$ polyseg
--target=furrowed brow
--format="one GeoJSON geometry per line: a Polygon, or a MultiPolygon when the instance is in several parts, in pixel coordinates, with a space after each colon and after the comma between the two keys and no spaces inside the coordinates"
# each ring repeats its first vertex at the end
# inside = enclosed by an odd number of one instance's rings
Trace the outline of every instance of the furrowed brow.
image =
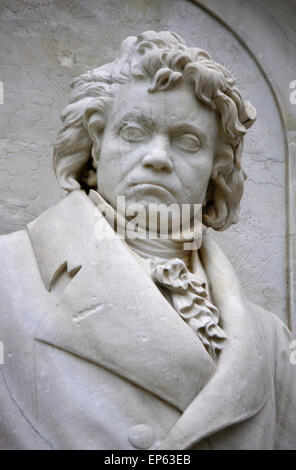
{"type": "Polygon", "coordinates": [[[124,124],[133,123],[137,123],[142,125],[151,129],[155,127],[155,125],[152,119],[153,118],[151,118],[140,111],[134,111],[125,114],[121,117],[119,121],[120,125],[124,124]]]}

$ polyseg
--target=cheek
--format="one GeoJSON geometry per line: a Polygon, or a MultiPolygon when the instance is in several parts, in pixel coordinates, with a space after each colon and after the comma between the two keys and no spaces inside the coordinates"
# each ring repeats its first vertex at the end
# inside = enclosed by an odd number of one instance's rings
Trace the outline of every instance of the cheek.
{"type": "Polygon", "coordinates": [[[98,160],[97,175],[98,184],[98,188],[105,196],[114,190],[120,177],[120,167],[118,164],[118,160],[116,157],[116,153],[112,145],[107,142],[103,142],[98,160]]]}
{"type": "Polygon", "coordinates": [[[131,160],[135,159],[138,152],[136,146],[130,143],[118,138],[111,138],[105,140],[102,145],[101,154],[100,160],[103,162],[114,167],[119,167],[123,168],[128,166],[131,160]]]}
{"type": "Polygon", "coordinates": [[[115,138],[108,138],[107,135],[102,144],[100,155],[98,161],[98,187],[109,200],[113,198],[120,188],[120,186],[126,178],[134,164],[136,157],[135,147],[128,143],[115,138]]]}
{"type": "Polygon", "coordinates": [[[120,169],[122,161],[122,150],[116,139],[110,137],[110,136],[106,135],[102,143],[100,155],[98,161],[98,169],[101,169],[105,174],[112,173],[116,172],[120,169]]]}
{"type": "Polygon", "coordinates": [[[184,178],[189,178],[189,180],[194,179],[200,181],[209,179],[212,172],[213,164],[213,155],[209,155],[208,153],[201,153],[201,152],[194,156],[190,156],[189,158],[185,158],[179,161],[178,169],[179,173],[183,174],[184,178]]]}
{"type": "Polygon", "coordinates": [[[184,160],[179,164],[178,171],[178,176],[181,182],[188,199],[192,202],[201,203],[203,198],[204,198],[212,171],[213,163],[213,156],[206,154],[203,155],[199,154],[191,159],[184,160]]]}
{"type": "Polygon", "coordinates": [[[202,157],[203,158],[198,158],[195,170],[195,173],[197,177],[200,182],[204,181],[206,185],[212,173],[213,165],[213,156],[207,154],[202,157]]]}

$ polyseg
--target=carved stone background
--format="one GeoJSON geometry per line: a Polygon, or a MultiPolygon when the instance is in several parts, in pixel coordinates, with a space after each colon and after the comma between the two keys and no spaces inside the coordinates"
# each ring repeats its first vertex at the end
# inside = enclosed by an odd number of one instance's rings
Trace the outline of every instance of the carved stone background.
{"type": "MultiPolygon", "coordinates": [[[[0,23],[1,59],[0,78],[4,85],[4,104],[0,105],[1,114],[0,139],[0,230],[2,234],[21,229],[31,220],[63,197],[65,193],[57,185],[52,168],[52,146],[60,125],[59,114],[66,104],[72,79],[86,70],[112,60],[123,38],[150,29],[158,30],[169,29],[182,35],[189,44],[201,47],[209,51],[214,59],[225,65],[236,77],[243,96],[254,104],[258,112],[258,119],[246,140],[244,156],[244,166],[249,176],[241,208],[241,221],[226,232],[216,234],[219,242],[229,256],[250,300],[269,309],[287,322],[287,261],[286,214],[286,137],[277,105],[271,90],[260,68],[244,46],[231,31],[206,11],[188,0],[70,0],[0,0],[0,23]]],[[[276,68],[277,57],[273,57],[276,68]]]]}

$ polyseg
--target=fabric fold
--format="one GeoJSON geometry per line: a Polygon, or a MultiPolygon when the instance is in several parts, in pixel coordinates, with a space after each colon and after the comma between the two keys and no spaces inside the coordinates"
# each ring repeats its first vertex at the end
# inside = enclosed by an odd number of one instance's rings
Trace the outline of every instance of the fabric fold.
{"type": "Polygon", "coordinates": [[[168,289],[171,293],[174,308],[183,319],[193,330],[199,338],[206,349],[213,359],[217,358],[223,346],[223,342],[226,338],[226,334],[219,325],[219,313],[217,308],[210,302],[205,283],[189,270],[183,260],[175,258],[164,262],[159,262],[153,258],[149,260],[152,278],[155,283],[168,289]]]}

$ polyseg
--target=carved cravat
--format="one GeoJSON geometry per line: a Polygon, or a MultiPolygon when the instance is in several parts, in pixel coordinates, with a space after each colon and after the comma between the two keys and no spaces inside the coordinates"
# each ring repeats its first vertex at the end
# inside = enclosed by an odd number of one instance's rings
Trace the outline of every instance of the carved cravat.
{"type": "Polygon", "coordinates": [[[196,275],[190,272],[186,266],[185,262],[177,258],[162,263],[152,259],[149,260],[151,268],[151,272],[152,278],[156,284],[166,288],[171,292],[173,305],[175,309],[178,313],[194,331],[202,342],[206,349],[215,360],[222,347],[223,342],[226,337],[225,332],[218,326],[219,316],[217,308],[210,302],[205,283],[200,280],[196,275]]]}
{"type": "MultiPolygon", "coordinates": [[[[222,348],[226,335],[219,325],[219,313],[217,308],[211,303],[207,289],[206,284],[200,275],[190,272],[186,265],[190,258],[190,253],[183,250],[183,242],[176,242],[175,240],[165,239],[151,240],[147,238],[144,240],[126,240],[127,244],[132,250],[135,253],[146,260],[151,270],[151,277],[168,299],[167,290],[171,294],[170,299],[172,305],[184,321],[193,329],[212,358],[216,359],[222,348]]],[[[112,213],[111,220],[115,220],[116,216],[114,209],[96,192],[92,190],[90,193],[90,197],[95,204],[99,204],[104,207],[105,216],[107,220],[112,213]]]]}

